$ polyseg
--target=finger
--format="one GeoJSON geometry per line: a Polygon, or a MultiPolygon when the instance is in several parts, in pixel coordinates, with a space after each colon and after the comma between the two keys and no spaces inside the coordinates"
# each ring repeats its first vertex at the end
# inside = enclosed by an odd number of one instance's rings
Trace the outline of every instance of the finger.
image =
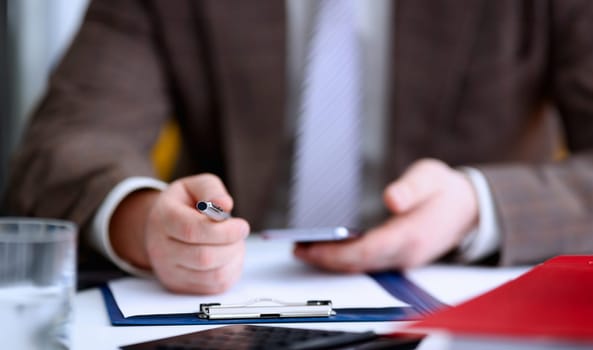
{"type": "Polygon", "coordinates": [[[164,199],[159,211],[161,225],[159,225],[165,235],[182,242],[194,244],[229,244],[236,241],[244,239],[249,234],[250,228],[248,223],[243,219],[235,217],[223,221],[217,222],[213,221],[205,215],[201,214],[192,206],[187,206],[179,203],[173,195],[171,197],[164,199]]]}
{"type": "Polygon", "coordinates": [[[400,269],[408,267],[410,260],[416,253],[416,245],[417,231],[418,227],[414,225],[417,216],[417,212],[410,213],[391,218],[382,224],[368,231],[368,235],[372,238],[368,241],[366,249],[377,252],[374,256],[374,260],[366,261],[367,271],[375,271],[389,269],[400,269]]]}
{"type": "Polygon", "coordinates": [[[227,264],[218,269],[203,271],[199,271],[176,265],[160,275],[159,277],[165,287],[170,290],[177,293],[206,294],[216,294],[224,292],[240,279],[244,257],[244,248],[230,259],[227,264]]]}
{"type": "Polygon", "coordinates": [[[390,219],[383,224],[369,231],[367,235],[378,238],[369,244],[368,249],[378,252],[374,262],[367,262],[366,266],[372,271],[377,268],[388,269],[405,269],[423,265],[445,254],[456,242],[451,234],[458,231],[455,221],[438,202],[427,201],[422,207],[390,219]]]}
{"type": "Polygon", "coordinates": [[[188,195],[190,201],[190,205],[194,206],[197,201],[210,201],[226,211],[231,211],[233,207],[233,200],[221,179],[215,175],[206,173],[185,178],[178,182],[183,188],[183,189],[188,195]]]}
{"type": "Polygon", "coordinates": [[[360,272],[377,271],[396,267],[400,262],[401,252],[405,242],[396,234],[397,230],[397,224],[395,219],[391,219],[382,226],[369,231],[362,237],[354,240],[339,242],[332,242],[314,243],[306,245],[297,245],[294,252],[295,256],[302,260],[325,269],[341,272],[360,272]]]}
{"type": "Polygon", "coordinates": [[[167,235],[171,238],[178,241],[189,244],[229,245],[235,242],[244,240],[249,235],[250,229],[249,224],[244,219],[238,218],[234,218],[228,219],[222,222],[214,222],[207,218],[195,218],[196,215],[201,215],[194,213],[185,214],[190,218],[184,218],[183,221],[168,230],[167,235]]]}
{"type": "Polygon", "coordinates": [[[174,257],[176,264],[187,269],[198,271],[205,271],[218,269],[222,267],[230,261],[244,249],[244,241],[239,241],[231,244],[225,245],[188,244],[173,240],[166,243],[170,256],[174,257]]]}
{"type": "Polygon", "coordinates": [[[401,178],[389,185],[384,192],[384,200],[388,208],[395,213],[404,213],[420,204],[439,191],[442,185],[440,180],[449,166],[437,160],[428,159],[416,162],[403,174],[401,178]]]}
{"type": "MultiPolygon", "coordinates": [[[[346,249],[351,251],[351,248],[341,247],[336,247],[334,243],[312,243],[308,244],[297,244],[293,252],[296,257],[301,260],[326,270],[340,272],[351,273],[355,273],[364,271],[364,268],[359,264],[354,263],[354,259],[349,258],[354,256],[349,253],[345,253],[346,249]]],[[[344,241],[343,245],[350,245],[350,243],[345,243],[344,241]]]]}

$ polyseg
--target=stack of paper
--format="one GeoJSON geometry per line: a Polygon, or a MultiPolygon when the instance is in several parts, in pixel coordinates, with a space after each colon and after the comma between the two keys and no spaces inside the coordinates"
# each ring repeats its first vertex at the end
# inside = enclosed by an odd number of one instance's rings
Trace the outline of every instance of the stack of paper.
{"type": "Polygon", "coordinates": [[[331,300],[334,308],[377,308],[407,306],[407,304],[393,296],[367,274],[337,274],[313,268],[295,259],[292,254],[292,245],[288,242],[275,242],[252,239],[249,243],[243,272],[241,280],[227,292],[218,295],[202,296],[173,294],[167,291],[154,279],[126,278],[110,282],[109,286],[119,308],[124,316],[172,314],[197,312],[201,303],[242,304],[255,299],[268,298],[286,302],[304,302],[308,300],[331,300]],[[254,250],[259,254],[248,254],[254,250]]]}

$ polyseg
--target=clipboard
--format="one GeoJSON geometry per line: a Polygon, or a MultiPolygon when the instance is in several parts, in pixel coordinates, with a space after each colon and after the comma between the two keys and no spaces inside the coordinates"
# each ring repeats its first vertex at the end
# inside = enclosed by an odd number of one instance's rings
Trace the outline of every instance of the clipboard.
{"type": "Polygon", "coordinates": [[[197,325],[232,324],[287,323],[320,322],[365,322],[404,321],[415,320],[430,314],[447,306],[416,285],[399,272],[382,272],[369,275],[390,294],[410,305],[401,307],[359,308],[331,308],[332,313],[324,316],[303,315],[297,316],[285,315],[281,317],[255,317],[214,319],[202,317],[197,313],[185,313],[150,315],[144,315],[124,317],[107,283],[100,287],[112,326],[197,325]]]}

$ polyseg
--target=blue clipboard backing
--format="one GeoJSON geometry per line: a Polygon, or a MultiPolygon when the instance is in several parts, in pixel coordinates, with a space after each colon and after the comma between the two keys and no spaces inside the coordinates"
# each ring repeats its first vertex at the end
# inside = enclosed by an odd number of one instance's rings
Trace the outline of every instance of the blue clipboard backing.
{"type": "Polygon", "coordinates": [[[400,273],[396,272],[383,272],[370,274],[381,286],[395,297],[407,303],[412,306],[400,307],[372,308],[335,308],[336,315],[328,317],[271,318],[257,319],[235,319],[211,320],[199,318],[196,313],[171,314],[159,315],[145,315],[124,317],[107,283],[100,288],[104,299],[111,324],[115,326],[166,325],[234,324],[281,323],[322,322],[369,322],[392,321],[405,321],[417,319],[422,316],[433,312],[446,306],[416,285],[400,273]]]}

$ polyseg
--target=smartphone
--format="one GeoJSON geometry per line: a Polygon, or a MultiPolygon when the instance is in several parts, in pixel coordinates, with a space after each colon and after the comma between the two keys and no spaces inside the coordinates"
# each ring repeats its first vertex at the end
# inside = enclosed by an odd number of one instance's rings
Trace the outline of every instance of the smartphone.
{"type": "Polygon", "coordinates": [[[335,227],[309,228],[274,229],[270,229],[259,232],[262,238],[268,240],[286,240],[296,242],[312,242],[333,241],[337,241],[357,238],[363,235],[365,231],[340,226],[335,227]]]}

